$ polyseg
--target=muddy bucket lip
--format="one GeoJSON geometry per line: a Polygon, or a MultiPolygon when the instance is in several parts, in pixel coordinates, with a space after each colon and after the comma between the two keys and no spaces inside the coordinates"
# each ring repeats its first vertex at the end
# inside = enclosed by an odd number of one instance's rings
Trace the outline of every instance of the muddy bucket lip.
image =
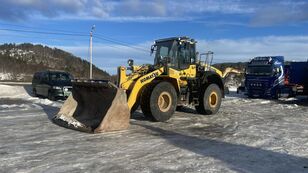
{"type": "Polygon", "coordinates": [[[96,83],[94,82],[101,83],[108,83],[111,81],[107,80],[103,80],[89,79],[74,79],[70,81],[73,82],[91,82],[96,83]]]}
{"type": "Polygon", "coordinates": [[[52,123],[53,122],[58,125],[69,129],[76,130],[83,132],[90,133],[94,133],[94,129],[93,129],[90,127],[88,127],[84,125],[80,126],[76,126],[62,118],[61,117],[63,116],[62,115],[57,115],[59,114],[55,115],[52,119],[52,123]]]}
{"type": "Polygon", "coordinates": [[[73,87],[74,85],[81,86],[87,86],[91,85],[93,87],[108,87],[119,88],[116,85],[108,80],[98,80],[82,79],[73,79],[75,80],[71,80],[73,87]]]}

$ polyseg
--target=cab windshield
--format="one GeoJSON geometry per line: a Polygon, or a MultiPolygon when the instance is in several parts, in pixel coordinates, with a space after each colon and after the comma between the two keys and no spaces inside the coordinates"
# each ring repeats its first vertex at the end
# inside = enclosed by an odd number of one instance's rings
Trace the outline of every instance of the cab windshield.
{"type": "Polygon", "coordinates": [[[167,41],[159,42],[155,44],[156,50],[154,62],[155,65],[160,64],[160,60],[166,57],[168,57],[170,61],[167,66],[177,69],[185,69],[189,67],[189,65],[194,64],[196,61],[195,45],[190,43],[178,43],[178,41],[174,40],[170,41],[167,41]]]}
{"type": "Polygon", "coordinates": [[[50,76],[51,81],[69,81],[73,79],[72,76],[68,75],[70,74],[64,73],[51,73],[50,76]]]}
{"type": "MultiPolygon", "coordinates": [[[[165,57],[169,57],[171,58],[175,56],[176,50],[176,42],[174,41],[166,41],[164,42],[160,42],[156,43],[156,51],[154,63],[157,64],[159,64],[159,60],[165,57]]],[[[173,63],[175,62],[170,62],[173,63]]]]}
{"type": "Polygon", "coordinates": [[[272,66],[250,66],[247,68],[247,72],[245,73],[252,75],[269,75],[267,76],[273,75],[273,70],[272,66]]]}

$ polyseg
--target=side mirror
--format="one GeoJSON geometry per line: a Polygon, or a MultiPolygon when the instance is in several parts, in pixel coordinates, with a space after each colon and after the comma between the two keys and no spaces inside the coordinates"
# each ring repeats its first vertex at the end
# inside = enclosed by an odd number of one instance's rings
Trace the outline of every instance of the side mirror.
{"type": "Polygon", "coordinates": [[[153,45],[151,47],[151,55],[154,53],[155,49],[155,47],[157,46],[153,45]]]}
{"type": "Polygon", "coordinates": [[[134,65],[134,60],[133,59],[129,59],[128,62],[128,66],[130,66],[130,67],[134,65]]]}

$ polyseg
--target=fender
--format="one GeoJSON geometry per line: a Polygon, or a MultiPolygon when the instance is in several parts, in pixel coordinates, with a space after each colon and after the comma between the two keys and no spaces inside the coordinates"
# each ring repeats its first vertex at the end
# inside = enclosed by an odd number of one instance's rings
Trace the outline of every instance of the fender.
{"type": "Polygon", "coordinates": [[[131,110],[137,99],[138,95],[138,94],[142,89],[143,87],[151,82],[156,78],[160,76],[164,71],[164,67],[162,67],[145,75],[141,77],[137,80],[132,88],[133,88],[130,93],[129,95],[128,102],[128,106],[130,110],[131,110]]]}
{"type": "Polygon", "coordinates": [[[211,71],[208,71],[204,72],[201,82],[202,82],[202,85],[206,85],[211,84],[213,83],[218,85],[222,92],[223,98],[224,96],[224,83],[221,77],[218,73],[211,71]]]}

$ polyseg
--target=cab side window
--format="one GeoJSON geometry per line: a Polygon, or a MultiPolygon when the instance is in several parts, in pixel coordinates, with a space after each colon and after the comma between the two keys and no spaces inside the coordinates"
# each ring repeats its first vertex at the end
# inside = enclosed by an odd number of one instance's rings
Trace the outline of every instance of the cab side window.
{"type": "Polygon", "coordinates": [[[35,83],[38,82],[39,76],[38,78],[39,74],[37,73],[35,73],[33,79],[34,84],[35,83]]]}
{"type": "Polygon", "coordinates": [[[178,58],[176,57],[177,49],[177,42],[173,42],[173,43],[168,53],[168,57],[170,58],[170,63],[168,65],[171,67],[178,68],[178,58]]]}
{"type": "Polygon", "coordinates": [[[280,67],[278,67],[274,68],[273,72],[274,70],[274,75],[281,75],[282,71],[280,67]]]}
{"type": "Polygon", "coordinates": [[[49,74],[47,73],[43,73],[42,75],[42,79],[43,83],[47,83],[49,80],[49,74]]]}
{"type": "Polygon", "coordinates": [[[195,63],[195,54],[194,50],[193,45],[189,44],[190,43],[185,43],[185,44],[180,46],[179,48],[178,55],[179,63],[179,67],[180,69],[184,69],[188,68],[190,64],[195,63]]]}
{"type": "Polygon", "coordinates": [[[190,43],[189,48],[190,46],[189,50],[190,62],[191,64],[195,64],[196,62],[196,51],[195,53],[196,48],[195,50],[195,45],[191,45],[190,43]]]}

